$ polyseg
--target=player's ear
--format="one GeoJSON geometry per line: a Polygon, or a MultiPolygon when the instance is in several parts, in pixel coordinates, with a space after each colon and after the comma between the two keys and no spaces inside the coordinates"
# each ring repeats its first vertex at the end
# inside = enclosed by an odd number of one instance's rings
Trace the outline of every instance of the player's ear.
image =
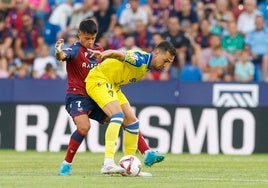
{"type": "Polygon", "coordinates": [[[78,30],[77,35],[78,39],[80,39],[81,32],[79,31],[81,30],[78,30]]]}

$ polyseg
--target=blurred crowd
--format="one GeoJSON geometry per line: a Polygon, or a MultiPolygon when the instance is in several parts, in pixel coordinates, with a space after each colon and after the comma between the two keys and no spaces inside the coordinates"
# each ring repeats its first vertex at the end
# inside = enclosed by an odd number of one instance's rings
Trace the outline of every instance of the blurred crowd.
{"type": "Polygon", "coordinates": [[[99,27],[99,32],[96,41],[102,45],[104,49],[118,49],[122,50],[139,49],[149,52],[162,40],[169,40],[177,48],[177,56],[172,64],[160,72],[149,72],[144,79],[149,80],[170,80],[174,79],[186,81],[221,82],[268,82],[268,30],[266,26],[268,22],[268,0],[143,0],[0,0],[0,78],[17,79],[66,79],[65,62],[57,62],[54,56],[54,45],[57,39],[64,38],[66,47],[77,41],[77,31],[80,21],[87,18],[95,19],[99,27]]]}

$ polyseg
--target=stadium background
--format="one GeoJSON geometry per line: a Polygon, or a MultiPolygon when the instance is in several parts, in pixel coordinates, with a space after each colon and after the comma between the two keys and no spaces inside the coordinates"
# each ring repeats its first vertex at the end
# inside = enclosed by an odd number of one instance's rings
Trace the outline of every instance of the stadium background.
{"type": "MultiPolygon", "coordinates": [[[[152,148],[164,153],[179,153],[188,152],[194,154],[205,152],[212,154],[247,154],[268,152],[267,142],[268,104],[266,99],[268,94],[268,85],[263,83],[240,84],[234,83],[189,83],[166,81],[168,82],[156,82],[144,81],[122,89],[130,96],[130,101],[141,122],[141,130],[152,148]],[[193,90],[197,92],[187,92],[193,90]]],[[[71,130],[75,128],[64,107],[64,101],[66,81],[61,80],[57,81],[45,80],[41,81],[35,80],[0,80],[0,85],[5,86],[6,90],[1,90],[0,105],[0,148],[14,149],[18,151],[25,151],[29,149],[40,151],[59,151],[66,147],[71,130]]],[[[89,136],[79,150],[83,151],[102,152],[104,148],[104,135],[105,127],[94,121],[89,136]]],[[[118,149],[121,149],[121,139],[119,142],[118,149]]]]}
{"type": "MultiPolygon", "coordinates": [[[[228,154],[243,154],[248,155],[253,153],[268,152],[267,130],[268,94],[267,82],[260,82],[260,78],[244,84],[235,82],[214,82],[196,81],[186,82],[180,78],[161,81],[157,80],[145,81],[123,88],[142,123],[142,130],[151,147],[163,153],[169,152],[176,153],[188,152],[194,154],[204,152],[215,154],[221,153],[228,154]]],[[[62,77],[55,80],[45,80],[32,77],[32,63],[26,63],[28,72],[22,79],[17,72],[21,67],[21,62],[16,61],[10,66],[2,66],[5,58],[5,52],[1,57],[1,73],[0,86],[0,148],[14,149],[18,151],[33,149],[40,151],[58,151],[66,146],[70,132],[74,125],[64,109],[64,101],[66,86],[66,74],[62,73],[62,77]],[[9,74],[10,68],[15,67],[15,72],[9,74]]],[[[89,150],[95,152],[103,151],[103,144],[104,126],[99,126],[95,121],[93,128],[85,143],[81,146],[80,151],[89,150]]],[[[56,35],[51,35],[45,29],[41,32],[50,49],[53,55],[53,44],[56,38],[49,38],[56,35]]],[[[267,19],[267,1],[258,1],[258,7],[264,14],[267,19]]],[[[4,18],[0,21],[6,21],[12,8],[3,11],[4,18]]],[[[49,1],[52,5],[52,12],[54,5],[63,5],[66,1],[49,1]]],[[[74,35],[73,30],[61,36],[69,37],[74,35]]],[[[127,6],[127,1],[122,1],[118,9],[127,6]]],[[[145,1],[141,1],[141,5],[147,5],[145,1]]],[[[57,67],[60,73],[62,67],[57,67]]]]}

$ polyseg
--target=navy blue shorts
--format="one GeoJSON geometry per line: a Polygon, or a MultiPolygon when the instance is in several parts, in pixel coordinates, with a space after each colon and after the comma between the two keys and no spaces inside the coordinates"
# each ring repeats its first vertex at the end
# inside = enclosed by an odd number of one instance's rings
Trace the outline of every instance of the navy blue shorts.
{"type": "Polygon", "coordinates": [[[78,115],[85,114],[87,114],[89,118],[98,121],[99,123],[103,123],[105,118],[107,117],[105,113],[102,110],[97,104],[95,101],[90,98],[91,97],[75,94],[68,94],[66,95],[65,104],[66,105],[65,107],[70,116],[74,117],[78,115]]]}

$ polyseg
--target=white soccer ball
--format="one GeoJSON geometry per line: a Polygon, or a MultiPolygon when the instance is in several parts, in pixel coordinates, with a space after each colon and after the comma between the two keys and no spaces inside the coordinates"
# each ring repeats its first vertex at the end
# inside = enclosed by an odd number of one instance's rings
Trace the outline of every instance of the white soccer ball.
{"type": "Polygon", "coordinates": [[[133,155],[127,155],[123,157],[122,157],[119,162],[119,165],[126,170],[127,175],[132,176],[136,176],[140,173],[142,165],[142,164],[138,157],[137,157],[133,155]]]}

